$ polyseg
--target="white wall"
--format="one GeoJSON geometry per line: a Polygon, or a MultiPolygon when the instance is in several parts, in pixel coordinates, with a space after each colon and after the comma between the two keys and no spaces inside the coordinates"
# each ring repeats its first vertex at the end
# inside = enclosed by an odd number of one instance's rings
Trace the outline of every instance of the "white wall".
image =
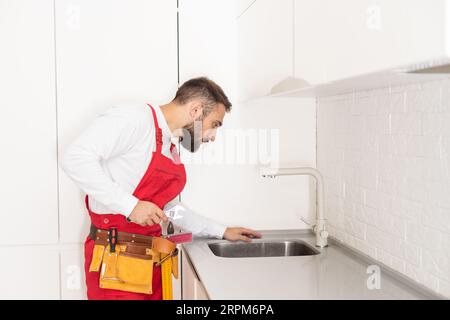
{"type": "MultiPolygon", "coordinates": [[[[276,130],[279,136],[279,149],[276,153],[281,163],[315,165],[315,112],[314,101],[310,99],[262,99],[246,103],[239,103],[237,93],[238,86],[237,71],[238,52],[236,31],[237,27],[237,18],[244,6],[240,4],[236,7],[234,1],[206,0],[189,1],[189,9],[182,6],[185,1],[181,0],[180,5],[180,56],[181,83],[193,76],[206,75],[221,85],[233,104],[232,112],[226,115],[223,128],[220,129],[216,140],[213,144],[203,146],[193,157],[182,149],[182,155],[187,164],[188,181],[181,199],[199,213],[228,225],[240,225],[260,229],[292,229],[305,227],[299,217],[311,214],[313,200],[309,194],[310,182],[306,177],[282,177],[274,180],[262,179],[259,175],[259,161],[251,161],[248,156],[238,163],[238,154],[242,156],[233,136],[238,130],[242,134],[251,134],[252,130],[276,130]]],[[[247,142],[244,153],[257,145],[247,142]]]]}
{"type": "Polygon", "coordinates": [[[317,99],[318,128],[317,154],[318,166],[325,176],[327,209],[326,214],[329,220],[331,235],[447,297],[450,297],[450,128],[450,80],[403,86],[317,99]]]}

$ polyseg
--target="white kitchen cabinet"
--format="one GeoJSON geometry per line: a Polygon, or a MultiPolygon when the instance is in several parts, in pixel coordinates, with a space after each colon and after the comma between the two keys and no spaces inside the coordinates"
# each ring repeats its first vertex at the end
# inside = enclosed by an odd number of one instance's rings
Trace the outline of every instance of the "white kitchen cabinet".
{"type": "MultiPolygon", "coordinates": [[[[177,88],[177,0],[137,0],[133,1],[119,0],[56,0],[56,34],[59,155],[62,156],[67,147],[93,119],[97,113],[118,104],[147,102],[158,104],[170,101],[173,97],[177,88]]],[[[89,220],[82,193],[70,179],[61,171],[59,177],[60,190],[59,194],[61,231],[61,242],[79,242],[84,239],[88,231],[89,220]]]]}
{"type": "Polygon", "coordinates": [[[53,0],[34,1],[30,0],[0,0],[0,37],[1,41],[0,58],[0,106],[2,113],[0,120],[0,144],[2,151],[0,174],[1,179],[0,196],[2,207],[0,215],[2,221],[11,225],[3,225],[0,235],[0,244],[36,244],[56,242],[58,238],[56,139],[55,69],[54,64],[53,0]]]}
{"type": "Polygon", "coordinates": [[[235,7],[231,5],[228,1],[218,0],[179,0],[179,19],[180,23],[179,36],[179,61],[180,85],[191,78],[202,76],[207,76],[219,84],[223,89],[232,101],[235,94],[236,88],[236,16],[235,7]]]}
{"type": "Polygon", "coordinates": [[[291,0],[282,0],[278,1],[268,0],[257,0],[238,20],[238,72],[239,100],[244,101],[263,96],[269,94],[274,85],[289,76],[293,76],[293,1],[291,0]]]}
{"type": "Polygon", "coordinates": [[[0,254],[2,258],[0,265],[0,274],[2,275],[0,287],[0,300],[7,299],[60,299],[59,288],[59,261],[58,250],[44,246],[12,246],[10,247],[0,247],[0,254]]]}
{"type": "Polygon", "coordinates": [[[77,300],[86,299],[86,289],[84,265],[84,245],[78,245],[78,248],[62,248],[60,252],[60,261],[61,295],[61,299],[66,300],[77,300]]]}
{"type": "Polygon", "coordinates": [[[337,80],[363,74],[400,67],[406,65],[419,63],[449,57],[448,18],[449,11],[448,0],[437,0],[432,2],[423,0],[345,0],[341,1],[325,0],[295,0],[295,75],[315,84],[321,82],[337,80]]]}
{"type": "Polygon", "coordinates": [[[174,300],[181,300],[182,298],[182,267],[181,269],[182,261],[182,257],[181,249],[179,249],[178,266],[178,275],[179,275],[178,279],[175,279],[173,276],[172,279],[173,299],[174,300]]]}
{"type": "Polygon", "coordinates": [[[322,0],[294,0],[294,35],[293,39],[294,43],[294,73],[295,77],[305,80],[308,84],[315,84],[327,81],[327,71],[325,67],[325,59],[330,52],[326,52],[326,41],[324,41],[324,35],[326,34],[328,25],[324,19],[324,4],[322,0]]]}
{"type": "Polygon", "coordinates": [[[194,282],[195,286],[195,290],[194,288],[195,294],[195,300],[209,300],[208,294],[207,294],[206,290],[201,282],[197,279],[196,278],[194,282]]]}
{"type": "Polygon", "coordinates": [[[195,270],[187,254],[183,250],[182,259],[182,296],[183,300],[208,300],[209,298],[206,291],[197,275],[195,270]]]}
{"type": "Polygon", "coordinates": [[[437,0],[432,3],[424,0],[345,0],[341,1],[327,0],[301,0],[283,1],[257,0],[238,18],[238,59],[240,99],[244,101],[264,96],[283,79],[293,76],[305,80],[305,84],[318,85],[325,83],[388,70],[404,70],[405,66],[414,65],[414,69],[448,63],[450,56],[450,43],[448,23],[450,16],[450,4],[448,0],[437,0]]]}
{"type": "Polygon", "coordinates": [[[257,1],[255,0],[235,0],[236,2],[236,16],[238,17],[243,14],[244,14],[247,9],[257,1]]]}

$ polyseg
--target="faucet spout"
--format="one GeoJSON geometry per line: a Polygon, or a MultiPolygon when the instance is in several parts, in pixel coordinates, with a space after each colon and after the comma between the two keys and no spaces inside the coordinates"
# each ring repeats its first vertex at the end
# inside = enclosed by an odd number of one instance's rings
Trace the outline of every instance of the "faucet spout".
{"type": "Polygon", "coordinates": [[[295,175],[306,175],[313,176],[316,181],[316,199],[317,203],[316,222],[315,226],[313,227],[316,237],[316,246],[323,248],[328,245],[328,232],[326,226],[325,212],[324,203],[324,182],[323,177],[320,172],[316,169],[311,167],[296,167],[294,168],[265,168],[261,170],[262,177],[271,177],[295,175]]]}

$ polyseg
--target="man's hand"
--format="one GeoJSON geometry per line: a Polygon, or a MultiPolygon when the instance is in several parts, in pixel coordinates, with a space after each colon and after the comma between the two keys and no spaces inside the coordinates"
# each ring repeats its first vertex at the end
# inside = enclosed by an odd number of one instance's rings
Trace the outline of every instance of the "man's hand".
{"type": "Polygon", "coordinates": [[[227,227],[225,231],[223,237],[225,239],[231,241],[238,241],[251,242],[252,237],[253,238],[261,238],[262,236],[260,233],[253,230],[239,227],[227,227]]]}
{"type": "Polygon", "coordinates": [[[167,222],[168,220],[167,216],[164,213],[158,206],[151,202],[145,201],[139,201],[129,216],[129,219],[133,222],[138,224],[142,226],[150,226],[155,224],[159,224],[162,221],[167,222]]]}

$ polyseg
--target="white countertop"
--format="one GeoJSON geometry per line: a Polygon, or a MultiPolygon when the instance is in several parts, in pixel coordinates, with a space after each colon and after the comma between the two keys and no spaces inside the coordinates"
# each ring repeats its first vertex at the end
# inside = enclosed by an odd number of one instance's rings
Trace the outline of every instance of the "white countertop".
{"type": "MultiPolygon", "coordinates": [[[[334,241],[329,241],[329,246],[323,249],[315,248],[322,253],[311,256],[269,257],[245,258],[227,258],[215,256],[206,244],[216,242],[225,242],[224,240],[196,239],[192,243],[184,245],[184,250],[188,255],[202,283],[211,299],[361,299],[432,299],[440,298],[421,286],[407,280],[399,274],[377,263],[381,268],[381,284],[380,289],[369,290],[367,286],[367,280],[370,274],[366,273],[368,266],[375,263],[368,258],[358,254],[334,241]]],[[[313,246],[315,238],[308,230],[299,230],[297,231],[269,231],[263,232],[263,239],[253,241],[260,241],[277,239],[290,240],[303,240],[313,246]]]]}

